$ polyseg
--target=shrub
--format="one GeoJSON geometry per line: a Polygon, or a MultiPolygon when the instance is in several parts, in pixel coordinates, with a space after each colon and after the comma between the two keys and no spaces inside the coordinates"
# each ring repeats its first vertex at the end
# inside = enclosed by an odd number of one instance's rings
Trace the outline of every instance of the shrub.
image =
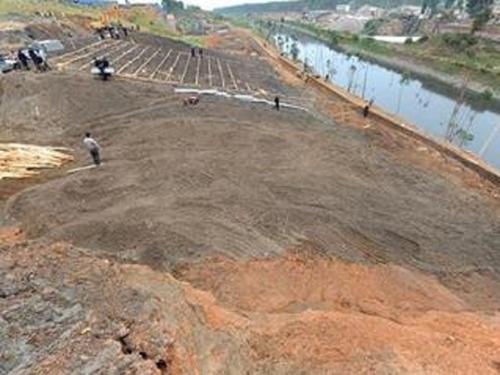
{"type": "Polygon", "coordinates": [[[473,35],[469,34],[444,33],[441,38],[445,45],[453,49],[458,52],[465,52],[469,48],[477,44],[479,39],[473,35]]]}

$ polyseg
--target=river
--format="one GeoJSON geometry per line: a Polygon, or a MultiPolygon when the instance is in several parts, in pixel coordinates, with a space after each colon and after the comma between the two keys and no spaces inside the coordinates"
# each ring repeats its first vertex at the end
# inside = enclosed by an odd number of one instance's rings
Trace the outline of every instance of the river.
{"type": "Polygon", "coordinates": [[[373,100],[375,104],[387,112],[395,114],[432,136],[449,141],[477,155],[490,165],[500,169],[500,111],[493,111],[494,106],[499,104],[492,101],[485,106],[473,103],[466,98],[462,105],[456,105],[460,95],[445,89],[442,84],[418,78],[378,64],[334,49],[325,43],[303,35],[298,36],[284,33],[278,33],[274,35],[275,44],[289,57],[296,56],[301,62],[305,62],[315,73],[327,78],[332,82],[367,100],[373,100]],[[450,127],[449,123],[456,124],[450,127]]]}

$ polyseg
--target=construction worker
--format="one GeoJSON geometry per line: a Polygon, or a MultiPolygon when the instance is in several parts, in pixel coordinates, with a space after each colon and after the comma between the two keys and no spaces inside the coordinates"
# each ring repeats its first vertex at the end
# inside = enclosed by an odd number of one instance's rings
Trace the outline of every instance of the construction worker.
{"type": "Polygon", "coordinates": [[[100,147],[98,143],[91,137],[91,133],[87,132],[83,141],[84,144],[88,150],[92,158],[95,165],[98,166],[101,164],[100,153],[101,148],[100,147]]]}
{"type": "Polygon", "coordinates": [[[276,96],[274,100],[275,104],[276,111],[277,109],[279,112],[280,108],[280,100],[279,96],[276,96]]]}
{"type": "Polygon", "coordinates": [[[94,66],[99,69],[99,74],[102,79],[102,80],[106,81],[111,75],[105,70],[110,67],[110,63],[106,57],[101,57],[103,58],[94,58],[94,66]]]}
{"type": "Polygon", "coordinates": [[[47,59],[47,55],[44,49],[42,48],[35,50],[35,52],[39,59],[40,66],[41,70],[45,71],[50,70],[50,66],[48,64],[47,59]]]}
{"type": "Polygon", "coordinates": [[[39,71],[41,70],[41,60],[33,48],[29,48],[28,51],[29,56],[33,63],[36,69],[39,71]]]}
{"type": "Polygon", "coordinates": [[[17,53],[17,57],[21,65],[21,68],[25,70],[29,70],[28,59],[28,58],[25,54],[22,49],[19,49],[17,53]]]}
{"type": "Polygon", "coordinates": [[[373,103],[373,99],[371,100],[364,106],[363,111],[363,117],[366,118],[368,117],[369,111],[373,103]]]}

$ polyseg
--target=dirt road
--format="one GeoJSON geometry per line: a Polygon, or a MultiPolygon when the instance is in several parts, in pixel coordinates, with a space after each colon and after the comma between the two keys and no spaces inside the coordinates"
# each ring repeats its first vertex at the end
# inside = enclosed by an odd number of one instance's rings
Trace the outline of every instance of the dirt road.
{"type": "MultiPolygon", "coordinates": [[[[270,106],[205,96],[197,107],[185,107],[170,85],[121,79],[105,83],[91,79],[85,72],[53,72],[46,74],[13,74],[3,78],[0,111],[0,140],[74,148],[76,162],[50,174],[50,178],[13,196],[5,203],[3,223],[20,226],[32,242],[4,247],[1,266],[4,281],[13,273],[30,270],[30,256],[42,264],[32,272],[62,293],[61,279],[73,277],[81,261],[83,269],[97,263],[98,270],[110,263],[127,287],[112,286],[110,294],[122,289],[117,315],[108,314],[106,333],[91,340],[110,347],[108,353],[113,362],[121,360],[120,341],[109,342],[119,329],[125,306],[156,310],[130,314],[149,328],[166,324],[170,333],[163,336],[156,331],[148,336],[164,354],[145,355],[155,360],[139,364],[150,371],[163,371],[162,359],[173,373],[270,373],[339,373],[369,371],[379,373],[464,373],[481,367],[482,373],[498,372],[498,309],[500,305],[500,219],[499,190],[457,164],[399,135],[358,123],[353,126],[337,123],[319,111],[320,98],[302,102],[311,112],[292,110],[277,111],[270,106]],[[66,170],[91,162],[80,144],[85,131],[91,131],[103,147],[103,167],[68,175],[66,170]],[[85,250],[49,247],[53,241],[63,241],[85,250]],[[27,258],[16,265],[16,252],[27,258]]],[[[250,49],[231,54],[232,67],[238,75],[238,59],[248,60],[245,71],[255,68],[253,83],[268,92],[279,91],[285,100],[307,96],[298,85],[288,85],[250,49]]],[[[109,276],[82,271],[90,283],[77,285],[73,302],[82,304],[77,321],[99,305],[100,281],[109,276]]],[[[74,368],[73,357],[56,348],[44,350],[35,345],[28,350],[61,369],[74,368]]],[[[20,317],[4,319],[1,327],[22,326],[20,317]]],[[[134,349],[128,369],[149,350],[134,349]]],[[[81,365],[100,365],[86,353],[81,365]]],[[[44,374],[43,363],[25,361],[44,374]]],[[[37,332],[44,338],[49,328],[40,325],[37,332]]],[[[19,360],[10,362],[10,370],[21,365],[19,360]]],[[[107,314],[100,314],[95,321],[98,325],[107,314]]]]}

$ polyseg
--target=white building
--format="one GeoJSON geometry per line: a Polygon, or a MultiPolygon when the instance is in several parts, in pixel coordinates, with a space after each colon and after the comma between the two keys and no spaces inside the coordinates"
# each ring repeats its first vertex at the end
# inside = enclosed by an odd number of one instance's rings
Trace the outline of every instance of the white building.
{"type": "Polygon", "coordinates": [[[349,13],[351,11],[351,7],[350,4],[340,4],[336,6],[336,11],[340,13],[349,13]]]}

